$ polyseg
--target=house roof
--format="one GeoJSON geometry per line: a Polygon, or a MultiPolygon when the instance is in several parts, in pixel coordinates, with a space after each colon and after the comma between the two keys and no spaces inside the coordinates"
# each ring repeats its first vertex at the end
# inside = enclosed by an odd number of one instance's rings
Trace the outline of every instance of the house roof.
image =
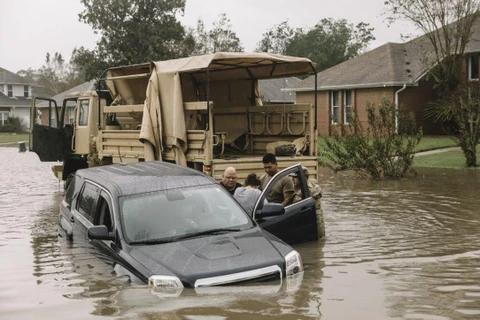
{"type": "MultiPolygon", "coordinates": [[[[417,85],[418,81],[421,80],[428,71],[435,59],[433,47],[426,35],[424,35],[405,43],[387,43],[370,51],[332,67],[317,74],[317,90],[329,90],[355,88],[367,88],[409,85],[410,86],[417,85]]],[[[472,26],[472,36],[465,50],[465,53],[480,52],[480,20],[477,19],[476,23],[472,26]]],[[[286,91],[310,91],[314,90],[315,80],[315,76],[311,76],[306,79],[289,87],[286,91]]]]}
{"type": "MultiPolygon", "coordinates": [[[[60,93],[50,98],[56,101],[57,105],[57,106],[61,106],[66,96],[71,93],[76,92],[95,90],[94,84],[96,80],[90,80],[92,81],[85,82],[81,84],[70,89],[60,93]]],[[[37,104],[37,108],[45,108],[49,106],[49,103],[45,101],[46,102],[41,102],[37,104]]]]}
{"type": "Polygon", "coordinates": [[[282,78],[263,80],[259,80],[259,85],[260,95],[263,99],[272,103],[294,103],[296,99],[296,95],[295,92],[285,92],[283,89],[288,87],[296,83],[302,81],[298,78],[294,77],[289,77],[287,78],[282,78]]]}
{"type": "Polygon", "coordinates": [[[26,79],[23,77],[16,74],[5,69],[0,67],[0,84],[8,84],[15,85],[13,84],[30,85],[34,85],[36,84],[30,82],[26,79]]]}
{"type": "MultiPolygon", "coordinates": [[[[26,85],[33,86],[35,85],[23,77],[16,74],[5,69],[0,67],[0,85],[8,84],[9,85],[26,85]]],[[[25,98],[23,95],[21,96],[8,97],[6,94],[0,91],[0,107],[30,107],[31,102],[31,98],[25,98]]]]}

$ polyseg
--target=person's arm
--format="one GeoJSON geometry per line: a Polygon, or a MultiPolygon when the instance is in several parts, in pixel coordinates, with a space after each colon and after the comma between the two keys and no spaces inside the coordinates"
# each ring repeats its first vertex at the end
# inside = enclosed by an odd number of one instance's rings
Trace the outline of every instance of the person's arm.
{"type": "Polygon", "coordinates": [[[283,185],[283,189],[282,187],[284,200],[282,203],[282,204],[284,207],[291,203],[292,198],[294,193],[294,189],[293,182],[290,178],[288,178],[284,180],[283,185]]]}
{"type": "Polygon", "coordinates": [[[292,191],[290,192],[285,192],[284,195],[284,201],[282,203],[283,206],[286,206],[291,203],[292,198],[293,200],[294,192],[292,191]]]}

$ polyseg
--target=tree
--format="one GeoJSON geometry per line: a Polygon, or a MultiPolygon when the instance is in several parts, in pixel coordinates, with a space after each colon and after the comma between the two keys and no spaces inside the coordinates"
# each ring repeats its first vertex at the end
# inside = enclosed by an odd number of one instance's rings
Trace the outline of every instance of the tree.
{"type": "Polygon", "coordinates": [[[356,25],[350,24],[344,19],[336,20],[329,18],[322,20],[312,28],[308,30],[301,29],[297,29],[293,37],[286,42],[286,49],[285,51],[287,55],[307,57],[317,64],[317,70],[321,71],[357,56],[365,50],[370,42],[375,39],[372,33],[375,28],[370,28],[368,23],[361,22],[356,25]]]}
{"type": "Polygon", "coordinates": [[[294,35],[294,30],[288,25],[288,21],[284,21],[279,24],[274,26],[262,35],[263,37],[257,44],[256,52],[265,52],[284,55],[286,52],[286,47],[289,40],[291,40],[294,35]]]}
{"type": "Polygon", "coordinates": [[[206,30],[205,25],[202,19],[198,19],[196,30],[190,30],[188,33],[193,39],[195,43],[193,53],[196,54],[202,54],[218,52],[241,52],[244,50],[239,39],[236,34],[232,29],[231,21],[227,17],[225,13],[224,13],[219,16],[219,20],[213,22],[213,27],[210,31],[206,30]]]}
{"type": "Polygon", "coordinates": [[[384,98],[378,107],[369,103],[366,109],[368,124],[368,128],[364,128],[357,112],[354,108],[348,126],[340,126],[339,131],[334,131],[333,137],[325,139],[325,148],[319,155],[326,160],[320,161],[324,166],[331,167],[336,171],[341,170],[353,170],[363,177],[370,176],[373,180],[388,179],[397,179],[405,177],[408,173],[415,173],[412,167],[415,148],[421,140],[422,130],[417,128],[413,113],[407,113],[403,107],[397,108],[389,99],[384,98]]]}
{"type": "Polygon", "coordinates": [[[480,4],[478,0],[386,0],[385,4],[389,10],[389,20],[394,21],[401,18],[410,22],[424,33],[429,45],[425,47],[424,60],[425,68],[430,71],[430,76],[435,82],[440,97],[427,110],[426,116],[431,117],[436,121],[451,122],[454,126],[445,126],[447,133],[455,135],[458,140],[466,159],[467,167],[476,167],[476,147],[480,138],[480,130],[477,126],[480,122],[479,101],[477,96],[478,86],[471,86],[462,79],[463,67],[463,62],[466,61],[465,49],[472,36],[472,27],[478,19],[480,4]]]}
{"type": "Polygon", "coordinates": [[[83,82],[83,78],[80,72],[73,65],[66,63],[61,54],[57,53],[54,54],[46,53],[45,63],[40,69],[36,70],[30,68],[26,70],[20,70],[18,74],[41,86],[45,95],[53,96],[69,89],[83,82]]]}
{"type": "Polygon", "coordinates": [[[146,62],[150,61],[170,59],[187,55],[190,52],[183,52],[186,47],[183,42],[185,34],[185,30],[176,17],[179,13],[183,14],[186,0],[80,0],[86,9],[79,14],[79,20],[92,26],[95,32],[100,32],[101,36],[94,51],[81,47],[74,52],[73,62],[82,67],[85,71],[87,79],[97,77],[108,67],[146,62]]]}

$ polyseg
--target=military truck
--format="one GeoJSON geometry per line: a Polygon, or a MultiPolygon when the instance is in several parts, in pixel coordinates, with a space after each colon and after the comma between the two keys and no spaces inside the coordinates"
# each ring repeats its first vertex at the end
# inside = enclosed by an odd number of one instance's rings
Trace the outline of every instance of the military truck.
{"type": "Polygon", "coordinates": [[[65,180],[68,175],[81,168],[105,164],[158,160],[173,162],[199,170],[220,181],[225,168],[231,166],[236,168],[240,182],[251,172],[263,173],[262,157],[267,152],[276,152],[280,169],[299,163],[310,170],[310,179],[316,179],[318,166],[317,157],[316,99],[314,104],[263,104],[257,81],[267,79],[316,75],[314,66],[310,59],[262,53],[216,53],[171,60],[111,68],[105,71],[98,83],[95,91],[71,93],[65,99],[62,106],[58,106],[53,99],[33,98],[29,150],[36,152],[42,161],[60,161],[54,170],[59,178],[65,180]],[[49,123],[37,123],[37,105],[39,101],[48,101],[49,123]],[[65,124],[68,103],[74,103],[73,122],[65,124]]]}

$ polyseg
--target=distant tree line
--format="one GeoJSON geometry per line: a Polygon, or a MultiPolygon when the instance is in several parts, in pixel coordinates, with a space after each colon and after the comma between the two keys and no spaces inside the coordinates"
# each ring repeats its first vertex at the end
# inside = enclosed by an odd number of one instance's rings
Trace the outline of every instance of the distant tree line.
{"type": "MultiPolygon", "coordinates": [[[[79,15],[79,20],[90,25],[101,36],[94,49],[90,50],[82,46],[73,49],[71,61],[66,63],[60,53],[46,54],[45,64],[38,70],[30,69],[22,70],[17,73],[35,82],[44,88],[46,94],[55,95],[83,82],[97,78],[109,67],[163,60],[223,51],[232,52],[244,52],[244,47],[233,29],[230,19],[223,12],[209,29],[202,20],[198,19],[196,28],[185,27],[177,19],[177,14],[184,14],[186,0],[80,0],[85,8],[79,15]]],[[[350,24],[345,19],[335,20],[330,18],[320,20],[314,27],[293,29],[285,20],[265,32],[254,51],[307,57],[317,64],[317,71],[321,71],[358,55],[363,52],[374,38],[373,30],[368,23],[350,24]]]]}

